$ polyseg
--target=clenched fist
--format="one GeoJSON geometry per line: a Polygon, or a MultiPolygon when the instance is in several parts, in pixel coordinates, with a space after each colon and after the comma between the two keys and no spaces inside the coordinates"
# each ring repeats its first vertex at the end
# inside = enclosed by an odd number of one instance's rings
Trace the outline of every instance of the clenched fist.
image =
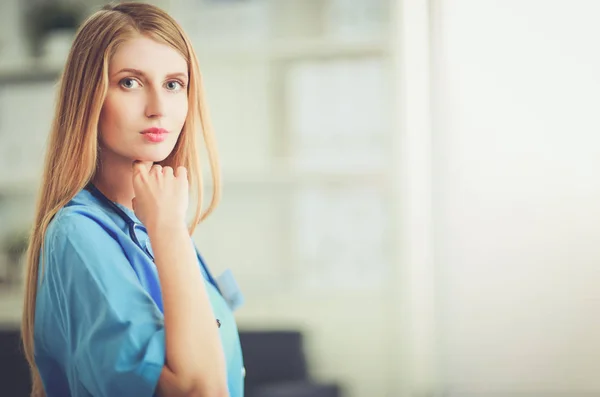
{"type": "Polygon", "coordinates": [[[175,171],[173,168],[156,165],[149,166],[140,162],[134,162],[133,167],[133,184],[135,196],[133,200],[133,208],[136,215],[149,231],[160,227],[185,226],[185,218],[189,202],[189,186],[186,167],[178,167],[175,171]]]}

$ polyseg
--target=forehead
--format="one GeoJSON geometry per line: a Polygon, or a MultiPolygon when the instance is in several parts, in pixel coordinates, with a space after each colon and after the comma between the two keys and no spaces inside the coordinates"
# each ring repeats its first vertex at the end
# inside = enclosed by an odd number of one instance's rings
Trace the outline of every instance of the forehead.
{"type": "Polygon", "coordinates": [[[166,44],[161,43],[145,36],[138,36],[125,41],[120,44],[112,58],[109,65],[110,73],[114,73],[123,68],[131,68],[140,70],[150,74],[167,74],[179,72],[187,73],[187,63],[185,59],[177,50],[166,44]]]}

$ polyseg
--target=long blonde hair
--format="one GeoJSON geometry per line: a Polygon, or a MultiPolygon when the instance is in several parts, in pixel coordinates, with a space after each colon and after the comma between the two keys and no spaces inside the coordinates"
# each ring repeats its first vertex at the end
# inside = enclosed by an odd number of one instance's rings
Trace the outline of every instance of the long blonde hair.
{"type": "Polygon", "coordinates": [[[87,19],[80,27],[76,35],[61,78],[54,118],[50,132],[40,190],[38,194],[35,216],[27,252],[24,305],[21,328],[24,351],[31,369],[32,383],[31,397],[45,397],[41,378],[34,359],[34,323],[39,271],[43,251],[44,237],[49,224],[59,210],[93,179],[97,164],[98,136],[97,126],[108,85],[108,68],[110,60],[120,43],[135,35],[141,34],[173,47],[187,60],[189,73],[188,103],[190,108],[181,134],[172,152],[161,164],[174,167],[182,165],[187,168],[191,188],[198,198],[193,219],[189,227],[190,235],[194,232],[195,227],[214,210],[220,198],[221,181],[215,142],[204,98],[204,89],[196,55],[188,38],[181,28],[166,12],[152,5],[133,2],[105,6],[87,19]],[[198,128],[202,131],[212,175],[213,185],[212,198],[206,211],[202,214],[202,176],[196,136],[198,128]]]}

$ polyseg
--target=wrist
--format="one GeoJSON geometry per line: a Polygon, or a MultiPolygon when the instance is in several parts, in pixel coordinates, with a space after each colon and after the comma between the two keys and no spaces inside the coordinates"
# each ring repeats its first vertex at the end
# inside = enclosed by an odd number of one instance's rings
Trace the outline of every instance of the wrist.
{"type": "Polygon", "coordinates": [[[146,227],[149,236],[151,237],[158,234],[176,234],[182,232],[188,233],[188,228],[184,220],[182,219],[166,218],[168,219],[158,219],[154,222],[150,222],[146,227]]]}

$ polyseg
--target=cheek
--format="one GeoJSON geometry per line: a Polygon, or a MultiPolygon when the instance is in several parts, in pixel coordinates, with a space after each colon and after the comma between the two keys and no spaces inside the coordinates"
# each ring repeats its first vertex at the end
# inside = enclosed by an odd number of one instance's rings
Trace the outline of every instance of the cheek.
{"type": "Polygon", "coordinates": [[[114,142],[120,136],[122,136],[121,131],[126,130],[128,123],[127,117],[128,115],[127,108],[120,103],[119,98],[108,96],[104,103],[100,117],[99,124],[99,131],[102,141],[106,143],[114,142]]]}
{"type": "Polygon", "coordinates": [[[114,111],[112,107],[106,101],[102,108],[98,125],[98,130],[100,141],[105,144],[107,141],[111,141],[111,135],[115,135],[112,133],[114,130],[114,111]]]}
{"type": "Polygon", "coordinates": [[[114,130],[118,127],[119,121],[118,107],[114,100],[115,99],[108,95],[104,102],[101,113],[99,122],[100,132],[103,135],[111,135],[114,130]]]}
{"type": "Polygon", "coordinates": [[[180,129],[183,125],[185,122],[187,116],[188,108],[188,101],[186,96],[185,98],[180,101],[179,102],[176,108],[174,113],[175,119],[180,129]]]}

